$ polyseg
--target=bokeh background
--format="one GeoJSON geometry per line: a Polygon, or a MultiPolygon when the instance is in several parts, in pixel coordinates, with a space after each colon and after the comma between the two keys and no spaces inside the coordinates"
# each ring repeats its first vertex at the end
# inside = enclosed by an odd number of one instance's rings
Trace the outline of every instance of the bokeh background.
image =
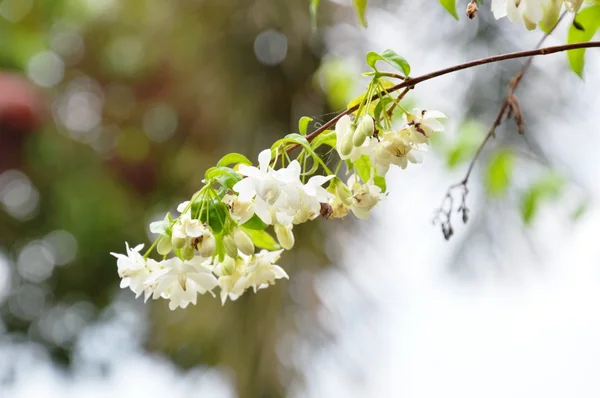
{"type": "MultiPolygon", "coordinates": [[[[364,53],[392,48],[410,61],[415,75],[488,55],[534,47],[541,35],[504,21],[494,21],[486,9],[473,21],[452,19],[436,2],[373,1],[368,10],[369,29],[360,29],[349,1],[322,1],[317,30],[312,32],[307,1],[99,0],[0,0],[0,397],[154,397],[179,394],[202,397],[356,396],[455,397],[599,396],[600,318],[600,250],[595,238],[600,231],[598,139],[600,64],[598,53],[588,52],[585,82],[570,72],[564,54],[537,59],[518,92],[526,122],[526,136],[518,136],[513,122],[505,123],[484,153],[469,186],[470,223],[455,222],[455,237],[448,243],[431,221],[449,185],[461,179],[468,163],[503,100],[506,85],[523,64],[519,60],[470,70],[419,85],[407,102],[448,114],[447,132],[438,138],[423,165],[389,173],[389,198],[378,206],[368,222],[322,220],[297,228],[297,247],[281,260],[291,279],[222,307],[218,300],[202,296],[197,306],[172,312],[162,300],[146,304],[118,288],[115,260],[107,253],[124,251],[124,242],[148,244],[152,238],[146,226],[198,190],[205,169],[227,152],[241,152],[251,158],[277,138],[296,130],[300,116],[314,116],[316,126],[330,118],[363,88],[364,53]]],[[[550,45],[565,42],[568,20],[546,42],[550,45]]]]}

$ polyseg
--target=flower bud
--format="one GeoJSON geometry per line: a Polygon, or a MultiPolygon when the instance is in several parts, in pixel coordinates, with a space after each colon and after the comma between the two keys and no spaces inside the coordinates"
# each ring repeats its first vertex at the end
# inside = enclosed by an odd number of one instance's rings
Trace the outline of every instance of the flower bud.
{"type": "Polygon", "coordinates": [[[186,246],[182,249],[181,253],[182,257],[186,260],[190,260],[194,258],[196,251],[192,246],[186,246]]]}
{"type": "Polygon", "coordinates": [[[159,241],[157,247],[157,252],[162,255],[167,255],[172,250],[173,246],[171,241],[168,237],[164,236],[160,236],[162,237],[159,237],[159,241]]]}
{"type": "Polygon", "coordinates": [[[232,236],[228,235],[223,238],[223,241],[225,249],[227,255],[235,259],[238,255],[238,248],[232,236]]]}
{"type": "Polygon", "coordinates": [[[357,147],[361,146],[363,144],[367,137],[360,128],[357,128],[354,133],[352,139],[353,137],[353,145],[357,147]]]}
{"type": "Polygon", "coordinates": [[[235,260],[229,256],[225,256],[223,261],[220,265],[220,271],[223,276],[227,276],[231,275],[235,272],[236,266],[235,260]]]}
{"type": "Polygon", "coordinates": [[[171,240],[172,246],[177,249],[182,249],[185,245],[186,241],[184,238],[173,236],[171,240]]]}
{"type": "Polygon", "coordinates": [[[207,234],[202,236],[202,241],[198,244],[197,248],[201,256],[206,258],[210,257],[214,254],[216,247],[215,237],[211,234],[207,234]]]}
{"type": "Polygon", "coordinates": [[[295,238],[292,231],[292,225],[287,226],[279,224],[276,224],[274,228],[278,240],[280,244],[284,249],[289,250],[293,248],[295,242],[295,238]]]}
{"type": "Polygon", "coordinates": [[[248,255],[252,255],[255,251],[255,247],[249,235],[240,229],[239,228],[235,228],[232,233],[234,241],[238,248],[243,254],[248,255]]]}
{"type": "Polygon", "coordinates": [[[343,137],[341,147],[340,154],[344,157],[346,157],[350,155],[354,147],[353,140],[353,135],[355,134],[348,134],[343,137]]]}
{"type": "Polygon", "coordinates": [[[361,119],[359,124],[357,128],[358,131],[362,131],[360,132],[367,137],[369,137],[373,135],[374,131],[374,122],[373,118],[369,115],[364,115],[361,119]]]}

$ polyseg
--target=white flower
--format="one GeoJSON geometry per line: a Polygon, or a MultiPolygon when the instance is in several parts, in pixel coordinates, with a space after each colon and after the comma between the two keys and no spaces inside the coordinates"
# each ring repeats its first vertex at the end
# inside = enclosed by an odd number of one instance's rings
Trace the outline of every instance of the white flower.
{"type": "Polygon", "coordinates": [[[415,143],[428,143],[430,138],[434,132],[440,132],[444,131],[444,125],[437,119],[443,119],[447,117],[441,112],[433,110],[429,111],[421,110],[417,108],[411,113],[407,113],[403,114],[403,118],[407,126],[406,128],[410,134],[411,141],[415,143]]]}
{"type": "Polygon", "coordinates": [[[202,294],[209,292],[214,295],[211,291],[218,285],[218,281],[207,266],[207,259],[197,256],[191,260],[184,262],[177,257],[166,260],[162,262],[163,271],[150,275],[145,284],[154,286],[153,291],[153,298],[163,297],[170,300],[169,307],[172,311],[179,307],[186,308],[189,303],[196,304],[197,294],[202,294]]]}
{"type": "Polygon", "coordinates": [[[531,30],[535,28],[537,23],[541,21],[544,16],[544,10],[551,9],[553,0],[492,0],[492,11],[496,19],[499,19],[506,16],[513,22],[519,22],[523,21],[526,27],[531,30]]]}
{"type": "Polygon", "coordinates": [[[213,268],[213,272],[219,277],[218,280],[221,291],[220,290],[220,296],[223,306],[228,298],[233,301],[237,300],[244,292],[247,287],[237,283],[246,273],[250,256],[241,256],[235,259],[225,255],[223,262],[216,264],[213,268]]]}
{"type": "MultiPolygon", "coordinates": [[[[214,236],[211,230],[199,220],[191,218],[191,212],[187,211],[182,213],[175,223],[172,228],[172,236],[171,241],[173,246],[178,249],[185,249],[183,253],[192,257],[197,249],[201,256],[205,257],[209,257],[213,255],[215,250],[216,244],[214,236]]],[[[183,202],[177,207],[178,211],[183,212],[189,203],[190,202],[183,202]]]]}
{"type": "Polygon", "coordinates": [[[410,141],[411,137],[411,132],[407,129],[403,129],[398,132],[389,130],[381,132],[379,138],[379,142],[373,141],[369,154],[371,163],[376,168],[377,174],[384,177],[389,168],[392,164],[405,169],[409,163],[422,163],[422,156],[421,151],[415,144],[410,141]]]}
{"type": "Polygon", "coordinates": [[[359,183],[357,175],[353,174],[348,181],[348,185],[352,192],[352,198],[351,196],[352,204],[351,209],[355,216],[360,219],[368,219],[371,209],[378,203],[382,196],[381,192],[382,192],[381,188],[374,184],[372,180],[370,180],[363,184],[359,183]]]}
{"type": "Polygon", "coordinates": [[[294,159],[287,167],[276,170],[270,167],[271,154],[270,150],[264,150],[259,155],[259,168],[251,166],[241,165],[238,172],[247,177],[235,184],[233,188],[239,195],[239,200],[245,203],[254,199],[254,212],[262,221],[269,225],[290,223],[294,216],[289,206],[289,202],[298,202],[298,189],[301,185],[299,177],[301,172],[300,164],[294,159]]]}
{"type": "Polygon", "coordinates": [[[278,261],[283,250],[273,251],[261,250],[261,252],[253,256],[252,257],[247,266],[246,272],[236,283],[234,290],[243,288],[245,289],[252,287],[255,293],[257,290],[262,289],[274,284],[276,279],[284,278],[289,279],[289,277],[285,271],[274,262],[278,261]]]}
{"type": "Polygon", "coordinates": [[[158,238],[159,240],[157,246],[157,252],[162,255],[168,254],[172,249],[171,230],[173,223],[169,213],[167,213],[163,220],[150,223],[150,231],[157,234],[162,235],[158,238]]]}
{"type": "Polygon", "coordinates": [[[234,195],[227,194],[223,197],[222,202],[229,206],[230,214],[234,220],[240,224],[243,224],[251,218],[254,214],[254,202],[250,200],[248,201],[241,201],[238,196],[234,195]]]}
{"type": "Polygon", "coordinates": [[[129,288],[136,294],[136,298],[145,292],[145,301],[150,296],[151,290],[145,281],[151,273],[159,271],[161,265],[152,259],[147,260],[138,252],[144,247],[143,243],[131,249],[126,241],[126,247],[127,255],[116,253],[109,253],[117,258],[118,274],[122,279],[120,285],[121,288],[129,288]]]}
{"type": "Polygon", "coordinates": [[[298,195],[299,201],[296,205],[295,211],[296,211],[293,221],[294,224],[299,224],[314,219],[320,215],[321,203],[326,203],[334,196],[321,186],[336,176],[330,175],[328,176],[312,176],[307,183],[300,187],[299,196],[298,195]]]}

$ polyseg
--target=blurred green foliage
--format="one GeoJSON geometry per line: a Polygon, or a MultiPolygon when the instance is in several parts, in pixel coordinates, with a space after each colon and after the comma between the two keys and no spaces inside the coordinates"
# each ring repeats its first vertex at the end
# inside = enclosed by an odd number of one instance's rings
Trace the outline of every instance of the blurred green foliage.
{"type": "MultiPolygon", "coordinates": [[[[319,86],[314,84],[320,63],[319,37],[312,32],[306,0],[286,2],[233,0],[225,2],[141,0],[121,1],[65,0],[4,0],[0,6],[0,73],[25,76],[38,85],[46,108],[42,125],[28,134],[23,146],[13,148],[19,158],[10,167],[22,170],[41,194],[37,211],[28,219],[17,219],[0,210],[0,248],[16,263],[23,245],[56,230],[68,231],[77,241],[77,258],[68,265],[56,267],[50,278],[37,284],[45,293],[38,314],[62,303],[89,302],[97,315],[119,292],[115,261],[108,253],[124,251],[124,240],[134,245],[148,239],[147,224],[160,218],[199,188],[205,171],[227,152],[239,152],[254,160],[258,151],[296,128],[298,114],[322,115],[329,109],[319,86]],[[269,62],[270,51],[262,54],[255,38],[266,32],[266,41],[276,32],[285,36],[284,60],[269,62]]],[[[290,379],[300,377],[292,367],[284,368],[274,349],[282,336],[295,336],[298,332],[293,313],[318,309],[318,300],[308,285],[301,288],[306,298],[291,300],[287,282],[222,307],[217,299],[201,297],[197,306],[171,313],[163,301],[151,303],[148,348],[166,353],[180,366],[189,367],[203,363],[232,369],[240,396],[282,396],[290,379]]],[[[1,315],[10,333],[23,333],[48,347],[56,359],[68,364],[72,340],[59,344],[37,333],[39,316],[26,316],[13,310],[10,297],[0,306],[1,315]]],[[[300,263],[304,272],[315,272],[329,262],[320,249],[322,238],[314,228],[299,228],[296,255],[282,258],[282,264],[292,276],[300,263]]],[[[326,87],[337,106],[347,91],[347,85],[337,82],[326,87]]],[[[15,266],[13,291],[26,283],[15,266]]]]}

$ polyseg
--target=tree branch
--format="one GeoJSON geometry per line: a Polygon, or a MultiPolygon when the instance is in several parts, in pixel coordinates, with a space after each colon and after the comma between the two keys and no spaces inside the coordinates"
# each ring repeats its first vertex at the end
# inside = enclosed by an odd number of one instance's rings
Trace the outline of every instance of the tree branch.
{"type": "MultiPolygon", "coordinates": [[[[402,82],[387,89],[383,92],[373,96],[371,100],[377,100],[379,95],[388,94],[404,88],[411,87],[423,82],[448,74],[478,66],[512,59],[525,58],[543,55],[547,55],[575,49],[590,48],[596,48],[600,47],[600,41],[592,41],[583,43],[577,43],[548,47],[525,51],[516,52],[498,55],[464,63],[436,71],[414,78],[409,78],[402,82]]],[[[355,105],[339,114],[305,137],[309,142],[325,131],[331,129],[340,118],[357,110],[360,105],[355,105]]],[[[285,149],[288,153],[301,146],[296,144],[285,149]]]]}

